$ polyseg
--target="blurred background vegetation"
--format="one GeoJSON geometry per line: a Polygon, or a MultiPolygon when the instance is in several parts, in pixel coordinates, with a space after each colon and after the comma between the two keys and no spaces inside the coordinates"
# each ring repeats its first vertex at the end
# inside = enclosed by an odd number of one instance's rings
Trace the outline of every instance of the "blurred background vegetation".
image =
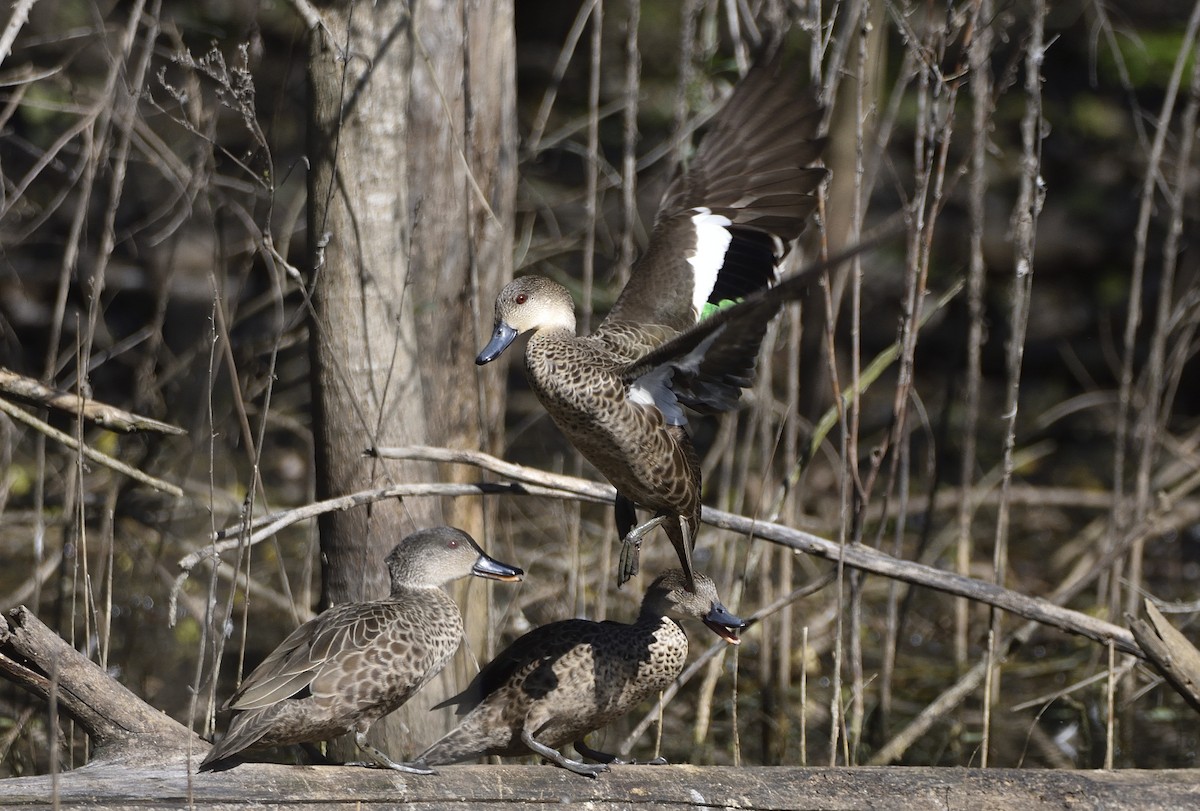
{"type": "MultiPolygon", "coordinates": [[[[622,258],[637,253],[668,174],[752,53],[755,19],[786,21],[794,64],[834,93],[828,160],[835,180],[797,258],[853,242],[855,231],[908,207],[910,233],[862,260],[861,292],[844,273],[778,322],[757,385],[736,414],[692,424],[705,460],[705,503],[990,580],[999,560],[1007,587],[1045,597],[1090,571],[1067,604],[1118,623],[1147,596],[1181,610],[1171,618],[1185,628],[1200,607],[1199,389],[1196,385],[1197,229],[1196,107],[1200,100],[1195,13],[1172,2],[1055,2],[1040,27],[1036,3],[606,2],[518,1],[516,19],[521,176],[514,250],[517,268],[559,277],[584,297],[587,234],[596,233],[591,307],[601,314],[620,288],[622,258]],[[933,299],[972,276],[976,279],[941,308],[811,455],[812,429],[861,364],[913,332],[904,302],[933,299]],[[986,30],[986,85],[973,85],[970,54],[986,30]],[[1022,141],[1040,103],[1040,139],[1022,141]],[[636,138],[622,114],[636,98],[636,138]],[[596,205],[588,206],[588,173],[596,171],[596,205]],[[632,205],[644,225],[627,228],[632,205]],[[1019,210],[1036,212],[1022,232],[1019,210]]],[[[288,527],[254,553],[249,634],[231,631],[219,680],[200,641],[209,603],[222,629],[233,571],[200,566],[176,589],[180,560],[237,520],[258,465],[272,511],[314,500],[306,315],[298,279],[281,286],[263,269],[264,244],[305,271],[304,25],[287,2],[163,1],[143,8],[159,28],[148,50],[130,3],[40,0],[0,64],[0,366],[187,429],[187,435],[118,434],[5,397],[66,433],[186,491],[176,499],[91,462],[31,427],[0,415],[0,608],[24,603],[149,703],[209,734],[209,714],[192,695],[227,697],[240,664],[251,667],[316,606],[320,573],[314,525],[288,527]]],[[[664,711],[661,747],[668,759],[704,763],[805,764],[888,762],[977,766],[986,734],[988,764],[1060,767],[1196,766],[1199,733],[1194,713],[1149,669],[1082,638],[1039,627],[1008,652],[991,685],[946,708],[899,750],[885,747],[986,654],[991,627],[999,641],[1023,624],[926,589],[859,575],[740,536],[704,529],[698,559],[737,613],[785,604],[706,664],[664,711]],[[1109,684],[1115,685],[1113,736],[1107,734],[1109,684]],[[790,602],[781,599],[808,583],[825,584],[790,602]]],[[[631,620],[644,582],[614,590],[610,508],[526,497],[499,501],[488,548],[528,570],[521,587],[495,590],[492,649],[460,653],[482,660],[529,627],[574,615],[631,620]]],[[[87,747],[66,723],[51,737],[46,708],[13,687],[0,686],[0,775],[45,771],[51,739],[78,766],[87,747]]],[[[504,458],[544,469],[595,477],[548,421],[511,365],[504,458]]],[[[672,560],[669,544],[657,537],[643,549],[643,581],[672,560]]],[[[643,718],[636,712],[590,743],[615,750],[643,718]]],[[[640,757],[656,749],[653,730],[628,743],[640,757]]],[[[714,638],[691,628],[694,659],[714,638]]]]}

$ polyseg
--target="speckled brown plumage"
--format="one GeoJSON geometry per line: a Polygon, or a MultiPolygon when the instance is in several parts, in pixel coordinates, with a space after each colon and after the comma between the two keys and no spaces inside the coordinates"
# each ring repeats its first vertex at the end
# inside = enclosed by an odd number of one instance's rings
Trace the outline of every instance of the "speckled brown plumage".
{"type": "Polygon", "coordinates": [[[732,630],[745,625],[723,608],[711,580],[698,574],[694,593],[688,590],[685,574],[676,568],[659,577],[647,591],[638,620],[631,624],[574,619],[542,626],[521,637],[481,670],[467,690],[438,706],[458,705],[458,713],[467,715],[457,727],[418,756],[414,764],[433,766],[493,755],[511,756],[535,753],[577,773],[593,777],[608,766],[587,764],[564,757],[555,750],[572,742],[584,755],[612,763],[616,759],[584,745],[584,737],[631,710],[647,697],[665,688],[681,672],[688,650],[687,636],[674,618],[699,618],[730,642],[738,641],[732,630]]]}
{"type": "Polygon", "coordinates": [[[425,771],[396,764],[365,741],[365,733],[374,722],[403,704],[444,666],[459,645],[464,631],[458,607],[440,586],[471,574],[494,579],[518,580],[523,571],[488,557],[467,533],[447,526],[410,534],[395,547],[386,560],[391,578],[391,594],[383,600],[334,606],[297,628],[248,677],[224,706],[236,712],[227,734],[213,746],[199,768],[208,770],[248,748],[326,740],[353,731],[361,749],[380,765],[406,771],[425,771]]]}
{"type": "MultiPolygon", "coordinates": [[[[823,112],[812,89],[805,87],[772,56],[756,62],[715,117],[688,170],[668,187],[648,248],[631,270],[629,282],[605,319],[591,336],[576,336],[573,300],[563,286],[542,277],[526,276],[508,283],[496,298],[496,331],[476,362],[493,361],[519,333],[534,330],[525,352],[526,372],[535,393],[561,431],[617,489],[617,528],[625,541],[617,580],[622,584],[636,571],[640,538],[655,525],[662,524],[690,581],[693,571],[691,555],[699,525],[701,505],[700,471],[680,403],[706,413],[730,409],[753,379],[756,356],[768,324],[784,297],[744,318],[726,309],[719,325],[710,326],[701,306],[750,298],[774,283],[777,265],[802,230],[827,171],[809,166],[819,155],[825,140],[816,135],[823,112]],[[654,511],[656,517],[635,528],[634,503],[654,511]],[[699,336],[679,352],[676,340],[687,335],[699,336]]],[[[785,294],[794,296],[798,289],[784,285],[785,294]]]]}

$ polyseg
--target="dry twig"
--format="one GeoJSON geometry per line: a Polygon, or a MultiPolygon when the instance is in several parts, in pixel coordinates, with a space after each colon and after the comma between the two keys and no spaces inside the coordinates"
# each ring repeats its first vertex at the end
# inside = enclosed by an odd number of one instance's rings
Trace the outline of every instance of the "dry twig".
{"type": "Polygon", "coordinates": [[[55,408],[70,414],[80,416],[110,430],[123,432],[152,431],[175,435],[184,435],[187,431],[176,426],[118,408],[99,401],[49,387],[36,380],[0,367],[0,391],[46,407],[55,408]]]}

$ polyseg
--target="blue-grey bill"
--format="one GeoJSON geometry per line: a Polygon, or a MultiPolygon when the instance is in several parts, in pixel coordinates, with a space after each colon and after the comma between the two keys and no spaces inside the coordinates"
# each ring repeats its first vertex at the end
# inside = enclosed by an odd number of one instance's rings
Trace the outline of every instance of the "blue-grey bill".
{"type": "Polygon", "coordinates": [[[729,612],[723,605],[717,602],[703,619],[704,624],[712,630],[722,639],[730,644],[740,644],[740,639],[736,633],[747,625],[745,621],[729,612]]]}
{"type": "Polygon", "coordinates": [[[492,337],[476,358],[477,365],[483,365],[495,359],[508,347],[517,336],[517,331],[502,322],[496,325],[492,337]]]}
{"type": "Polygon", "coordinates": [[[485,554],[481,554],[476,561],[472,568],[472,575],[508,582],[515,582],[522,579],[524,572],[521,568],[498,561],[485,554]]]}

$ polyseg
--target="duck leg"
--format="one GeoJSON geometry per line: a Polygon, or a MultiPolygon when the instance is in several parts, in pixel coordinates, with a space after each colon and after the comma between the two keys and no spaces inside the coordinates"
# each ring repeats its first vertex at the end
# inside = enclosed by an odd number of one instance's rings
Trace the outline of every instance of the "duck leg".
{"type": "Polygon", "coordinates": [[[639,566],[640,547],[644,536],[653,529],[667,521],[670,516],[661,513],[644,523],[631,529],[621,537],[622,546],[619,558],[618,575],[618,588],[638,572],[639,566]]]}
{"type": "Polygon", "coordinates": [[[614,504],[614,516],[619,538],[624,538],[637,524],[636,505],[632,500],[618,492],[615,497],[614,504]]]}
{"type": "Polygon", "coordinates": [[[640,540],[637,547],[630,549],[631,542],[628,537],[633,531],[637,523],[636,505],[632,500],[618,492],[615,497],[614,504],[614,517],[618,535],[622,542],[622,548],[619,560],[618,577],[618,588],[626,582],[639,570],[639,557],[640,540]]]}
{"type": "Polygon", "coordinates": [[[607,764],[618,765],[667,765],[667,759],[660,757],[641,763],[635,759],[627,760],[622,759],[617,756],[593,749],[582,738],[572,743],[574,747],[581,756],[607,764]]]}
{"type": "Polygon", "coordinates": [[[557,751],[535,740],[527,728],[521,730],[521,740],[530,750],[561,767],[578,774],[589,777],[595,778],[601,773],[609,770],[608,765],[603,763],[597,764],[587,764],[567,758],[557,751]]]}
{"type": "Polygon", "coordinates": [[[384,753],[368,742],[364,731],[358,729],[355,733],[355,741],[360,750],[378,766],[401,772],[426,775],[435,773],[434,770],[415,765],[400,764],[392,760],[384,753]]]}
{"type": "Polygon", "coordinates": [[[683,516],[662,512],[651,519],[629,530],[622,538],[622,547],[619,558],[618,575],[618,588],[639,571],[640,546],[645,535],[656,527],[661,525],[676,550],[690,590],[695,589],[694,569],[691,552],[694,544],[695,533],[693,522],[683,516]]]}

